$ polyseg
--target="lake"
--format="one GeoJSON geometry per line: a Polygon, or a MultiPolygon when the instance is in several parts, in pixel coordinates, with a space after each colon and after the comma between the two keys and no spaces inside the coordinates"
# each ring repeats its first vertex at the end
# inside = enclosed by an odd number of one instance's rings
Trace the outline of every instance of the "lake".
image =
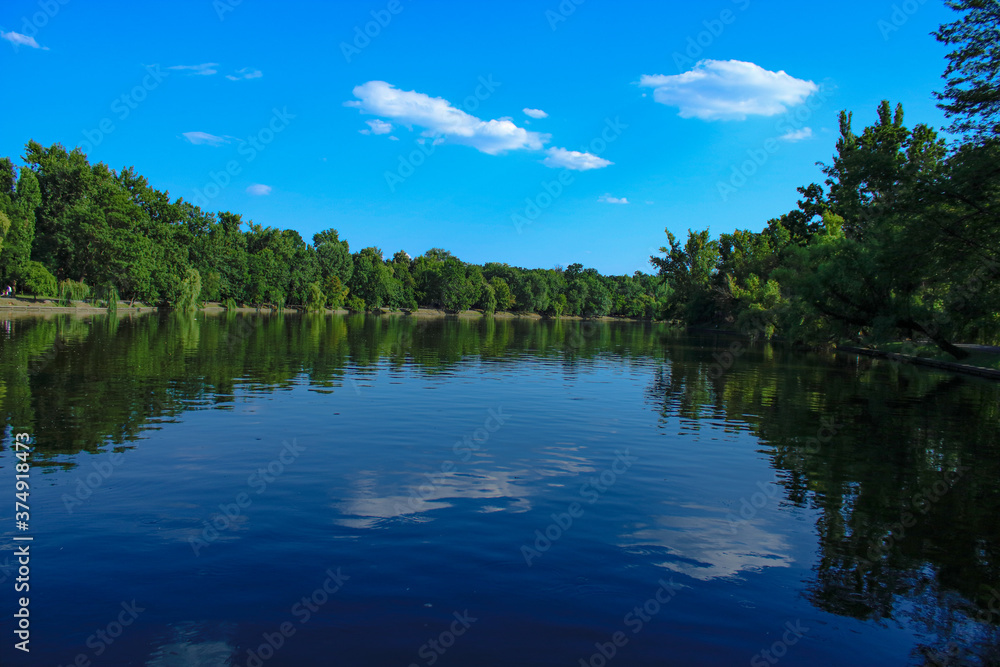
{"type": "Polygon", "coordinates": [[[0,656],[9,665],[477,665],[980,665],[1000,662],[1000,384],[877,360],[810,352],[716,335],[683,335],[652,323],[341,316],[154,314],[150,315],[7,317],[0,324],[0,396],[6,421],[0,467],[6,501],[0,513],[0,587],[5,630],[0,656]],[[30,433],[30,526],[22,532],[15,525],[16,433],[30,433]],[[11,620],[22,596],[30,596],[30,654],[15,649],[11,620]],[[30,544],[30,593],[15,593],[19,548],[30,544]]]}

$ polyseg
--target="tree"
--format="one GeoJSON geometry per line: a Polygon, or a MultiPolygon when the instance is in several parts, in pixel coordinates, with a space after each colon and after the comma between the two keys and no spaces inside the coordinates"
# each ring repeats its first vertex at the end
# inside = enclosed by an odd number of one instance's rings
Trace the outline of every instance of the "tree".
{"type": "Polygon", "coordinates": [[[2,248],[7,235],[11,227],[11,220],[0,210],[0,252],[2,252],[2,248]]]}
{"type": "Polygon", "coordinates": [[[318,312],[324,310],[327,300],[327,295],[324,294],[318,282],[314,282],[309,285],[309,294],[306,303],[306,307],[309,312],[318,312]]]}
{"type": "Polygon", "coordinates": [[[15,172],[10,159],[4,158],[0,162],[0,211],[8,216],[11,224],[0,249],[0,280],[6,282],[23,279],[31,254],[35,233],[35,211],[41,203],[41,195],[36,177],[32,171],[26,167],[22,167],[15,188],[13,176],[15,172]]]}
{"type": "Polygon", "coordinates": [[[469,276],[469,270],[459,259],[449,256],[443,263],[441,269],[441,302],[445,309],[454,312],[460,312],[470,309],[475,302],[479,300],[481,292],[481,285],[483,281],[481,271],[476,272],[474,276],[469,276]]]}
{"type": "Polygon", "coordinates": [[[485,315],[494,315],[497,309],[497,301],[495,291],[492,285],[484,282],[482,290],[482,307],[485,315]]]}
{"type": "Polygon", "coordinates": [[[180,284],[179,293],[176,302],[172,305],[179,310],[186,311],[192,311],[196,309],[200,297],[201,289],[201,278],[199,272],[195,269],[189,268],[184,279],[180,284]]]}
{"type": "Polygon", "coordinates": [[[941,26],[934,34],[939,42],[955,49],[947,55],[949,62],[944,75],[946,85],[943,93],[934,93],[947,116],[953,120],[951,130],[957,133],[966,134],[975,142],[1000,136],[1000,12],[1000,3],[995,0],[948,0],[945,5],[965,15],[953,22],[941,26]]]}
{"type": "Polygon", "coordinates": [[[388,303],[395,288],[391,271],[383,262],[382,251],[376,247],[368,247],[353,255],[353,262],[354,270],[350,285],[350,290],[352,295],[362,300],[368,309],[379,309],[388,303]]]}
{"type": "Polygon", "coordinates": [[[327,307],[337,311],[343,306],[348,294],[348,288],[342,284],[340,278],[336,275],[331,275],[326,278],[320,287],[327,297],[327,307]]]}
{"type": "Polygon", "coordinates": [[[492,288],[497,302],[497,309],[504,311],[509,310],[515,304],[515,298],[508,284],[503,278],[496,276],[489,281],[492,288]]]}
{"type": "Polygon", "coordinates": [[[313,236],[313,244],[315,248],[321,277],[325,280],[332,276],[337,276],[342,283],[346,284],[350,281],[353,271],[353,261],[348,242],[340,240],[336,229],[331,228],[318,233],[313,236]]]}
{"type": "Polygon", "coordinates": [[[611,293],[604,284],[599,273],[593,269],[586,269],[581,276],[586,284],[586,295],[583,301],[580,314],[585,317],[590,318],[603,317],[611,311],[612,303],[611,293]]]}
{"type": "Polygon", "coordinates": [[[671,318],[678,318],[690,323],[698,323],[710,321],[714,313],[714,300],[711,290],[712,279],[718,269],[719,255],[719,243],[710,239],[709,231],[694,232],[689,229],[687,241],[682,245],[669,230],[666,230],[669,247],[663,247],[659,250],[665,257],[652,256],[649,261],[659,269],[660,278],[670,291],[664,315],[671,318]]]}

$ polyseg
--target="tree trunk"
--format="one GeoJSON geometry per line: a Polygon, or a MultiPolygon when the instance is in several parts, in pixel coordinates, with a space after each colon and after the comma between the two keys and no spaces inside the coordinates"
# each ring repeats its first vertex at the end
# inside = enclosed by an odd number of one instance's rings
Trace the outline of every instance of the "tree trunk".
{"type": "Polygon", "coordinates": [[[929,331],[918,323],[910,320],[907,320],[899,323],[901,326],[919,331],[927,335],[938,347],[958,360],[963,360],[969,357],[970,353],[962,349],[957,347],[942,336],[936,331],[929,331]]]}

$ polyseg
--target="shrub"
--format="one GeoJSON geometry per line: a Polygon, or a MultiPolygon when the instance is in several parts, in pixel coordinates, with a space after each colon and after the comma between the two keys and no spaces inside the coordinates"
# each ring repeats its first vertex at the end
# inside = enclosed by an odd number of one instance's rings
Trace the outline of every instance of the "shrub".
{"type": "Polygon", "coordinates": [[[28,265],[23,277],[23,292],[30,293],[36,298],[39,296],[56,296],[58,288],[56,278],[40,263],[36,261],[30,261],[28,265]]]}
{"type": "Polygon", "coordinates": [[[175,306],[178,310],[190,311],[196,308],[201,292],[201,278],[199,272],[193,268],[188,268],[186,276],[181,282],[178,296],[175,306]]]}
{"type": "Polygon", "coordinates": [[[327,299],[327,297],[323,292],[318,282],[314,282],[309,285],[306,306],[307,311],[312,312],[318,312],[324,310],[327,299]]]}
{"type": "Polygon", "coordinates": [[[347,309],[352,312],[364,312],[366,308],[364,301],[360,297],[355,295],[347,299],[346,306],[347,309]]]}
{"type": "Polygon", "coordinates": [[[90,295],[91,289],[85,282],[66,279],[58,283],[58,294],[60,301],[60,305],[67,306],[71,306],[73,301],[85,300],[90,295]]]}

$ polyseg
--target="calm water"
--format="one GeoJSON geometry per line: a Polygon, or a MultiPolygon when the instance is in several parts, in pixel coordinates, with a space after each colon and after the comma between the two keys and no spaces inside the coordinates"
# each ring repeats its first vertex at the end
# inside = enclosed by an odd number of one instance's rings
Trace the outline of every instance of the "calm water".
{"type": "Polygon", "coordinates": [[[410,320],[402,317],[151,316],[16,318],[0,323],[0,399],[7,427],[0,456],[0,575],[3,665],[695,665],[995,665],[1000,658],[1000,385],[863,359],[744,345],[722,337],[679,337],[650,324],[507,321],[410,320]],[[13,649],[15,551],[13,433],[26,431],[36,439],[31,476],[30,655],[13,649]]]}

